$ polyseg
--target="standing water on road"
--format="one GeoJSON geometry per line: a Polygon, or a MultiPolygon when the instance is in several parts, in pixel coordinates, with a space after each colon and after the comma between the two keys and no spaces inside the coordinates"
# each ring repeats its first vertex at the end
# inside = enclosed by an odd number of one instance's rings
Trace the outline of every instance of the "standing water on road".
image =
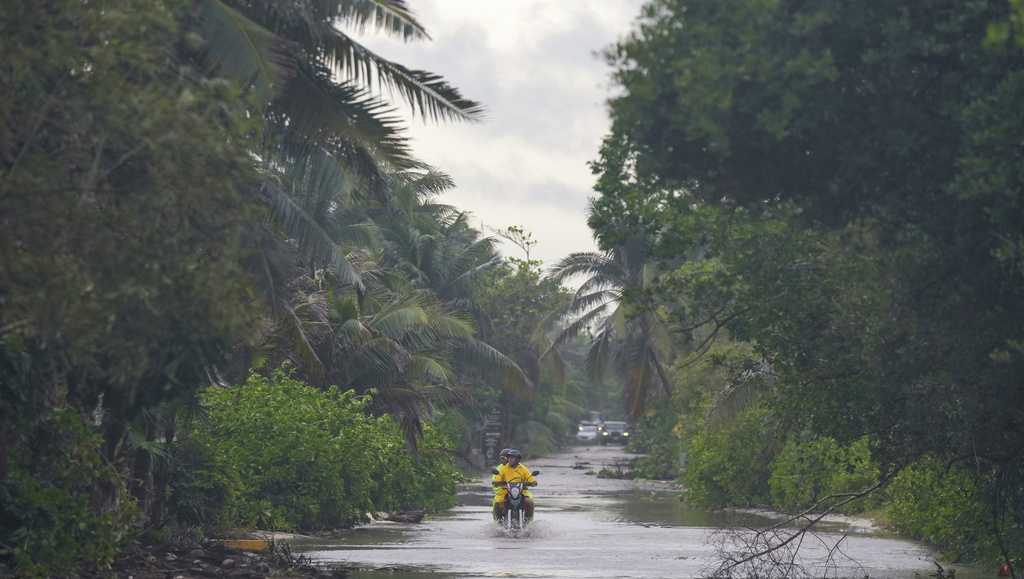
{"type": "MultiPolygon", "coordinates": [[[[632,456],[615,447],[578,447],[560,454],[525,462],[530,469],[540,469],[539,486],[534,489],[537,507],[534,523],[521,537],[509,538],[491,522],[489,479],[481,478],[479,484],[465,486],[459,497],[459,506],[417,525],[377,523],[349,531],[342,538],[300,546],[306,556],[323,565],[337,564],[365,569],[352,577],[525,577],[536,578],[593,577],[698,577],[715,563],[714,534],[724,529],[767,526],[774,521],[765,515],[689,509],[678,500],[678,492],[665,483],[597,478],[586,473],[621,464],[632,456]]],[[[912,577],[934,571],[932,551],[913,542],[874,536],[868,528],[836,525],[827,529],[836,539],[848,532],[837,569],[814,569],[810,562],[823,558],[824,549],[808,540],[802,548],[812,574],[847,577],[912,577]]]]}

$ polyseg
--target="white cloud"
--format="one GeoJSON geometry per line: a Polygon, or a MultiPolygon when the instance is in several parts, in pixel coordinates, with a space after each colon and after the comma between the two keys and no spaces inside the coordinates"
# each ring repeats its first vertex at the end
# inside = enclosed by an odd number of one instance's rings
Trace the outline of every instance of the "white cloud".
{"type": "Polygon", "coordinates": [[[374,50],[405,65],[442,74],[468,97],[482,102],[487,110],[485,122],[476,124],[426,125],[416,120],[410,130],[416,155],[454,176],[458,188],[444,200],[476,215],[479,221],[493,228],[519,224],[532,232],[539,243],[533,255],[550,264],[569,253],[595,249],[591,234],[586,225],[586,207],[593,180],[586,163],[595,157],[608,124],[604,103],[608,93],[608,68],[595,54],[628,32],[642,0],[416,0],[409,3],[434,40],[430,42],[408,44],[368,33],[360,39],[374,50]]]}

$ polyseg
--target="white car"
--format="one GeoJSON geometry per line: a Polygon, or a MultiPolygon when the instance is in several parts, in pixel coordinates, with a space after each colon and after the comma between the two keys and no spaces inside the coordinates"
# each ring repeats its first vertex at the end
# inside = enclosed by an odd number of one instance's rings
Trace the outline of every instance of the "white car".
{"type": "Polygon", "coordinates": [[[598,427],[596,425],[588,424],[580,424],[576,433],[577,441],[585,443],[592,443],[597,441],[599,437],[598,427]]]}

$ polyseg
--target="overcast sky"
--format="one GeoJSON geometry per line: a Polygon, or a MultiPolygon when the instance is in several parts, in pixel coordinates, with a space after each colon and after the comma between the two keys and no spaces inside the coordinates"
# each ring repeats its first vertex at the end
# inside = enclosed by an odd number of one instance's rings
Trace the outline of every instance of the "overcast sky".
{"type": "Polygon", "coordinates": [[[410,131],[416,156],[452,175],[458,187],[443,200],[475,214],[475,225],[497,228],[520,224],[539,241],[532,255],[550,265],[570,252],[593,250],[595,246],[586,221],[586,208],[594,180],[586,164],[595,157],[608,124],[604,101],[609,93],[609,68],[595,53],[626,34],[639,11],[642,0],[410,0],[409,4],[434,40],[407,44],[368,33],[360,39],[378,53],[408,66],[442,74],[468,97],[481,102],[487,109],[484,123],[431,125],[413,121],[410,131]]]}

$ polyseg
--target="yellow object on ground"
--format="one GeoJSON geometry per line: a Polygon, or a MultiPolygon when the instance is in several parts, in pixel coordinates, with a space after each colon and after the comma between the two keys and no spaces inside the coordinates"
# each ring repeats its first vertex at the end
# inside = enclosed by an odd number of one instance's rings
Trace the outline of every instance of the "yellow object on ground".
{"type": "Polygon", "coordinates": [[[243,551],[260,552],[269,550],[270,546],[270,541],[263,539],[224,539],[221,543],[226,547],[243,551]]]}

